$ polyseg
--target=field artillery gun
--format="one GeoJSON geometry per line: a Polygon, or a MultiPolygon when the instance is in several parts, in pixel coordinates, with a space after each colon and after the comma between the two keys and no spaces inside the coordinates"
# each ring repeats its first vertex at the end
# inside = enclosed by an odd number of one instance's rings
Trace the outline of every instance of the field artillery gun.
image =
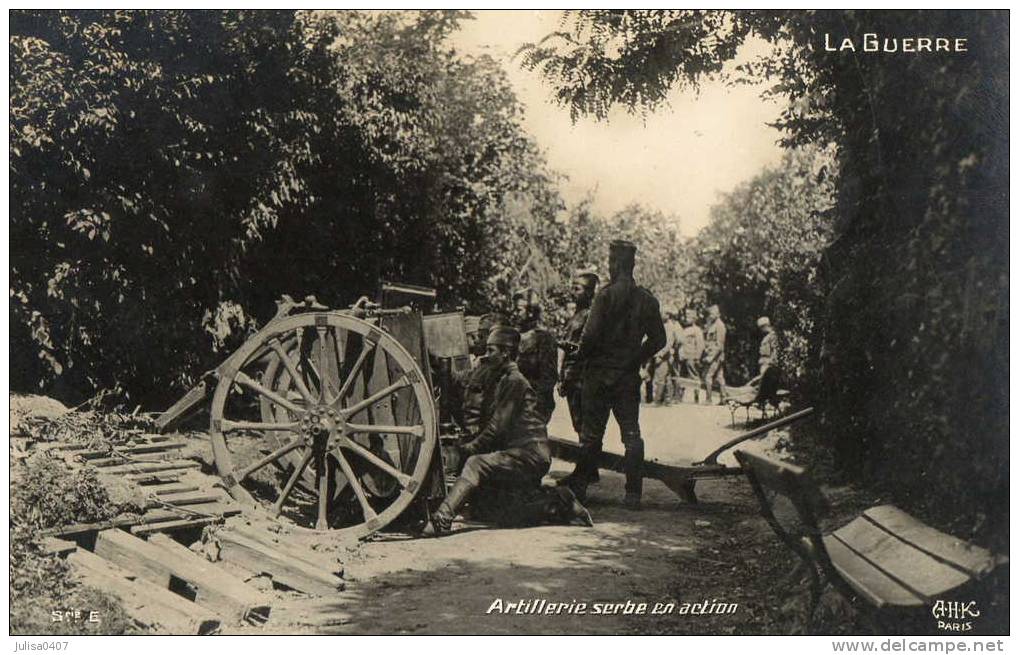
{"type": "Polygon", "coordinates": [[[447,476],[441,443],[453,449],[461,437],[451,412],[451,372],[469,366],[468,340],[463,313],[425,314],[435,304],[435,290],[415,286],[385,283],[375,304],[364,297],[347,310],[329,310],[310,297],[300,304],[285,296],[278,304],[277,314],[158,419],[159,430],[167,432],[202,406],[208,406],[210,439],[215,466],[225,489],[240,503],[271,505],[272,514],[291,517],[298,525],[319,530],[331,529],[350,537],[362,538],[390,525],[423,525],[432,509],[445,497],[447,476]]]}

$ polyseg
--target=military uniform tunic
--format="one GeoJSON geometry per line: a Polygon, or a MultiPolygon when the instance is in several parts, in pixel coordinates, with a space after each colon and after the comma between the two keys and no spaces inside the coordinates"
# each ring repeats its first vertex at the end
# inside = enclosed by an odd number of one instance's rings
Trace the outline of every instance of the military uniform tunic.
{"type": "Polygon", "coordinates": [[[597,458],[600,453],[609,413],[614,415],[619,425],[626,452],[624,459],[627,492],[641,493],[644,451],[639,426],[639,366],[666,345],[666,336],[658,301],[648,290],[638,286],[630,275],[620,275],[596,294],[581,341],[579,355],[586,365],[582,379],[583,425],[581,435],[581,456],[577,466],[589,475],[597,471],[597,458]]]}
{"type": "Polygon", "coordinates": [[[561,373],[563,389],[568,405],[573,426],[579,436],[582,426],[582,374],[583,370],[578,351],[584,328],[590,312],[590,308],[578,308],[566,324],[565,331],[565,340],[574,346],[573,348],[565,351],[561,373]]]}
{"type": "Polygon", "coordinates": [[[537,485],[550,467],[551,459],[545,423],[538,411],[536,395],[515,363],[510,362],[501,366],[499,379],[495,386],[492,408],[485,426],[477,436],[462,449],[467,459],[461,476],[477,486],[489,481],[505,484],[537,485]]]}
{"type": "Polygon", "coordinates": [[[555,408],[554,391],[558,379],[557,366],[557,352],[558,348],[554,335],[543,327],[536,327],[521,334],[517,364],[520,371],[530,384],[537,398],[539,414],[547,425],[555,408]]]}

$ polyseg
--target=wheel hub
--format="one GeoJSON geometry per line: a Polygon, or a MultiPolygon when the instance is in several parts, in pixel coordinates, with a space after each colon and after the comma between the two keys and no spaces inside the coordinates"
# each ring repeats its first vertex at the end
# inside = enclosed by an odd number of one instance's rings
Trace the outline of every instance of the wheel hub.
{"type": "Polygon", "coordinates": [[[325,405],[317,405],[308,409],[299,419],[300,432],[305,441],[315,447],[324,450],[334,445],[335,437],[345,432],[346,424],[341,414],[331,406],[325,405]]]}

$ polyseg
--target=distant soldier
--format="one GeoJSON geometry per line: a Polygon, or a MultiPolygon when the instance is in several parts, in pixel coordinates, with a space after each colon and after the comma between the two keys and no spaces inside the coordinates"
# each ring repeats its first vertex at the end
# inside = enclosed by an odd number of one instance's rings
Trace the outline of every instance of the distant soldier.
{"type": "Polygon", "coordinates": [[[578,518],[591,525],[590,516],[569,490],[541,488],[541,480],[550,467],[551,458],[545,426],[538,412],[536,396],[514,361],[518,354],[520,335],[513,327],[496,326],[487,337],[487,351],[484,365],[495,372],[494,398],[483,410],[486,421],[483,429],[461,449],[465,461],[462,472],[424,530],[425,536],[434,536],[450,530],[452,522],[460,510],[479,488],[504,488],[518,491],[516,501],[501,508],[514,519],[506,523],[531,524],[546,522],[566,522],[578,518]]]}
{"type": "Polygon", "coordinates": [[[559,394],[567,400],[571,419],[574,429],[579,436],[582,429],[582,419],[581,382],[582,366],[579,360],[579,347],[584,328],[587,322],[591,304],[600,278],[592,272],[578,271],[574,277],[572,288],[574,311],[565,327],[563,340],[559,344],[564,354],[560,371],[559,394]]]}
{"type": "Polygon", "coordinates": [[[529,382],[537,396],[539,413],[546,425],[551,417],[555,407],[554,393],[558,377],[557,366],[558,347],[554,335],[541,324],[541,309],[535,292],[531,289],[523,289],[514,294],[516,309],[514,318],[521,335],[518,363],[520,371],[529,382]]]}
{"type": "MultiPolygon", "coordinates": [[[[682,332],[681,345],[679,349],[679,376],[700,382],[701,378],[700,364],[705,348],[705,340],[703,332],[697,324],[697,315],[695,310],[687,309],[684,315],[684,325],[682,332]]],[[[694,388],[694,402],[699,404],[699,389],[694,388]]],[[[685,396],[685,387],[681,386],[679,392],[680,400],[685,396]]]]}
{"type": "Polygon", "coordinates": [[[644,447],[639,428],[639,366],[665,346],[666,337],[657,299],[647,290],[637,285],[632,276],[636,249],[632,242],[616,240],[610,244],[609,255],[610,283],[596,294],[582,338],[579,353],[585,367],[582,379],[582,400],[583,418],[580,454],[575,471],[565,481],[583,502],[587,487],[596,474],[609,412],[613,413],[619,425],[625,450],[624,469],[626,476],[626,505],[633,509],[639,509],[642,490],[644,447]]]}
{"type": "Polygon", "coordinates": [[[666,337],[665,345],[653,356],[652,368],[653,402],[657,405],[662,406],[668,404],[668,387],[672,371],[674,351],[678,335],[672,316],[675,310],[667,306],[663,306],[661,318],[666,337]]]}
{"type": "Polygon", "coordinates": [[[758,328],[762,330],[763,336],[759,348],[759,358],[758,360],[759,370],[757,378],[761,378],[768,369],[777,363],[778,348],[777,337],[768,317],[760,317],[757,321],[758,328]]]}
{"type": "Polygon", "coordinates": [[[706,370],[704,381],[706,389],[706,400],[709,406],[712,402],[712,391],[714,384],[718,384],[720,396],[720,404],[724,404],[726,400],[725,379],[724,375],[726,336],[726,327],[721,318],[718,305],[711,305],[708,309],[708,321],[705,336],[705,351],[704,358],[706,370]]]}

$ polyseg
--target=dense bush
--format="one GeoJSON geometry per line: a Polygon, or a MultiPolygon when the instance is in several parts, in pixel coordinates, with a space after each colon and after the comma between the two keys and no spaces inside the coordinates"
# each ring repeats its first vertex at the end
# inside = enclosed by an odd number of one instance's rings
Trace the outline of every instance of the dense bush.
{"type": "Polygon", "coordinates": [[[728,329],[727,346],[727,379],[735,384],[757,375],[758,346],[761,336],[755,320],[762,315],[770,318],[780,338],[780,361],[786,384],[808,395],[818,382],[816,362],[819,348],[814,321],[824,307],[824,291],[820,277],[821,256],[833,233],[831,209],[834,201],[834,162],[827,154],[811,148],[789,151],[779,166],[763,172],[747,183],[724,195],[712,209],[710,222],[688,246],[691,272],[687,283],[699,306],[717,303],[722,309],[728,329]]]}
{"type": "Polygon", "coordinates": [[[659,105],[672,85],[695,85],[706,76],[719,73],[750,34],[766,39],[774,50],[742,67],[743,79],[771,82],[771,94],[788,101],[780,122],[789,143],[836,147],[838,179],[833,238],[820,265],[826,303],[814,311],[812,340],[821,346],[814,367],[824,379],[823,424],[843,470],[863,480],[883,484],[894,499],[943,523],[958,520],[967,525],[955,527],[1008,539],[1008,120],[1008,14],[983,11],[597,11],[568,12],[559,32],[524,52],[524,64],[543,71],[556,86],[556,98],[573,111],[604,117],[615,102],[639,111],[659,105]],[[890,36],[947,35],[968,40],[966,53],[871,53],[826,51],[823,40],[859,39],[867,32],[890,36]]]}
{"type": "Polygon", "coordinates": [[[539,152],[519,127],[520,109],[500,68],[491,58],[458,55],[446,41],[464,12],[278,12],[223,11],[16,11],[11,15],[11,289],[12,383],[15,389],[39,389],[74,402],[98,388],[121,388],[134,402],[161,409],[256,323],[269,317],[280,294],[313,295],[331,306],[345,306],[362,294],[373,294],[380,279],[391,278],[436,286],[442,297],[477,304],[495,295],[496,280],[506,276],[499,253],[519,247],[505,217],[507,198],[522,198],[535,208],[533,219],[547,222],[560,204],[539,152]]]}
{"type": "Polygon", "coordinates": [[[40,530],[81,522],[92,522],[110,519],[124,511],[137,511],[141,509],[136,503],[120,502],[112,498],[91,469],[68,470],[64,463],[43,452],[12,465],[10,517],[10,629],[12,634],[120,634],[133,631],[134,626],[117,601],[104,593],[81,585],[72,578],[67,563],[59,557],[45,554],[36,541],[40,530]],[[54,621],[52,612],[66,610],[98,613],[99,623],[85,620],[54,621]]]}

